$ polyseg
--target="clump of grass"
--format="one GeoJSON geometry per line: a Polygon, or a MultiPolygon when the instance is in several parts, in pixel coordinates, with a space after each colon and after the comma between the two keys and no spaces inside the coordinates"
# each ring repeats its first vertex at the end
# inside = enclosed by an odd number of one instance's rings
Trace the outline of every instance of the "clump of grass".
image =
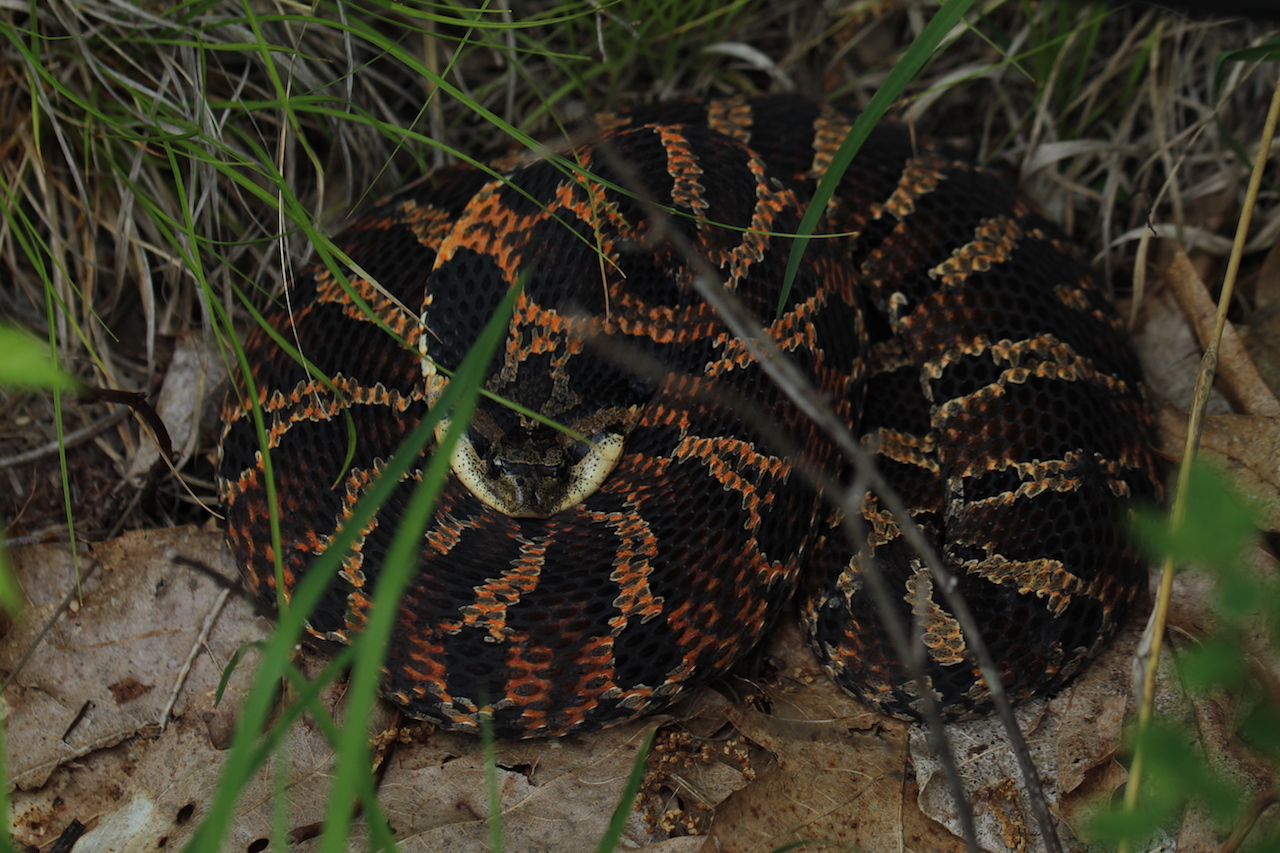
{"type": "MultiPolygon", "coordinates": [[[[877,18],[858,4],[825,15],[809,4],[639,2],[518,4],[509,12],[444,4],[424,9],[376,2],[357,7],[323,2],[302,15],[210,1],[164,10],[93,1],[44,3],[0,15],[4,157],[0,159],[0,250],[11,273],[0,284],[0,313],[48,338],[59,361],[95,385],[132,390],[152,389],[180,335],[227,339],[213,306],[242,326],[241,294],[261,306],[295,265],[311,257],[318,231],[336,231],[353,209],[462,153],[479,157],[507,147],[512,137],[562,127],[594,111],[645,98],[784,87],[857,105],[867,103],[899,49],[923,24],[912,7],[877,18]]],[[[1149,209],[1162,233],[1185,230],[1188,210],[1215,196],[1237,168],[1224,144],[1256,136],[1258,84],[1248,62],[1214,65],[1224,51],[1260,41],[1261,31],[1194,23],[1158,13],[1064,3],[1033,17],[1001,6],[977,17],[908,89],[906,118],[996,164],[1019,163],[1035,197],[1118,272],[1130,269],[1149,209]]],[[[132,526],[200,519],[212,497],[207,459],[179,459],[193,497],[167,480],[147,508],[80,518],[85,532],[108,533],[119,519],[132,526]]],[[[105,410],[72,404],[60,428],[47,400],[25,396],[9,404],[15,419],[50,427],[0,439],[0,459],[102,420],[105,410]]],[[[88,455],[110,471],[149,439],[131,420],[113,425],[88,455]]],[[[15,517],[33,488],[25,471],[7,473],[14,497],[1,510],[15,517]]],[[[33,533],[76,522],[27,509],[33,533]]],[[[1271,203],[1264,198],[1257,243],[1274,229],[1271,203]]],[[[34,507],[58,506],[46,493],[34,507]]]]}

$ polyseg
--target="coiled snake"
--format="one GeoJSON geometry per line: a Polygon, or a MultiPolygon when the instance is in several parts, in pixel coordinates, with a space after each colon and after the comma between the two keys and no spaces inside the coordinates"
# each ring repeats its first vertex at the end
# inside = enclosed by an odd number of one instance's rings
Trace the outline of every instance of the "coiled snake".
{"type": "MultiPolygon", "coordinates": [[[[241,376],[224,404],[219,476],[229,539],[254,591],[273,600],[276,581],[261,450],[250,407],[263,408],[281,515],[283,576],[290,591],[448,380],[439,368],[456,368],[510,287],[524,287],[484,387],[526,411],[484,398],[455,454],[388,648],[383,693],[410,715],[473,731],[486,711],[500,736],[542,736],[600,727],[651,712],[731,668],[795,601],[818,656],[842,687],[896,715],[917,715],[919,698],[891,649],[866,587],[863,562],[803,473],[816,470],[849,481],[845,462],[696,292],[694,276],[712,274],[734,295],[860,436],[952,572],[979,621],[1013,699],[1059,689],[1112,635],[1146,581],[1143,567],[1119,528],[1126,502],[1157,494],[1156,467],[1139,368],[1112,308],[1074,247],[1016,191],[942,148],[914,144],[903,130],[883,125],[867,140],[827,209],[814,238],[778,314],[785,268],[805,205],[851,122],[842,112],[793,97],[737,98],[650,106],[599,119],[598,131],[561,159],[508,158],[501,178],[468,165],[446,169],[358,217],[336,242],[386,293],[354,273],[350,285],[376,316],[370,317],[325,267],[300,274],[270,324],[312,362],[304,369],[259,328],[246,341],[256,400],[241,376]]],[[[862,508],[871,553],[896,591],[898,617],[919,622],[930,683],[949,718],[984,712],[990,699],[962,635],[881,499],[869,493],[862,508]]],[[[309,624],[316,636],[343,641],[362,626],[388,545],[414,481],[409,477],[362,532],[309,624]]]]}

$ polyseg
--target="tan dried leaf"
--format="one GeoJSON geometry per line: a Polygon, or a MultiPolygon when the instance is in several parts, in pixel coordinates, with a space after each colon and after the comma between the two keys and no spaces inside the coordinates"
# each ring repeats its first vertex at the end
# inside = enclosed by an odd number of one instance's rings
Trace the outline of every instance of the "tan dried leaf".
{"type": "MultiPolygon", "coordinates": [[[[1269,417],[1280,417],[1280,402],[1262,380],[1231,323],[1226,321],[1222,329],[1215,378],[1241,412],[1269,417]]],[[[1178,252],[1165,273],[1165,280],[1185,313],[1190,320],[1202,347],[1207,349],[1216,325],[1217,307],[1185,253],[1178,252]]]]}
{"type": "MultiPolygon", "coordinates": [[[[572,736],[553,741],[504,741],[497,744],[497,776],[504,850],[514,851],[595,849],[618,803],[643,737],[657,722],[647,721],[589,734],[572,736]]],[[[380,788],[380,798],[402,851],[448,851],[485,853],[490,850],[484,758],[478,737],[434,731],[417,742],[393,752],[380,788]]],[[[635,823],[627,840],[635,847],[650,840],[648,832],[635,823]]]]}
{"type": "MultiPolygon", "coordinates": [[[[174,353],[165,373],[164,382],[155,405],[156,411],[168,430],[174,453],[179,461],[187,459],[196,452],[196,444],[201,434],[208,435],[212,430],[212,422],[204,429],[197,421],[198,415],[210,420],[216,418],[218,406],[208,402],[211,393],[226,376],[225,364],[219,349],[200,333],[178,335],[174,353]]],[[[159,449],[154,441],[146,440],[139,444],[126,475],[131,482],[139,483],[159,458],[159,449]]]]}
{"type": "MultiPolygon", "coordinates": [[[[1244,493],[1262,514],[1261,522],[1267,530],[1280,530],[1280,418],[1246,415],[1227,414],[1207,416],[1204,420],[1200,443],[1200,455],[1214,462],[1226,472],[1234,486],[1244,493]]],[[[1156,412],[1163,445],[1167,450],[1177,447],[1179,454],[1186,437],[1187,423],[1186,415],[1170,406],[1162,406],[1156,412]]]]}
{"type": "MultiPolygon", "coordinates": [[[[744,789],[730,796],[718,809],[706,850],[765,853],[789,842],[806,841],[805,851],[854,847],[866,852],[903,849],[904,809],[916,810],[914,803],[904,799],[906,762],[906,726],[889,722],[876,731],[855,731],[843,722],[814,722],[774,716],[741,708],[732,715],[739,731],[774,754],[778,765],[744,789]]],[[[947,849],[933,844],[918,849],[947,849]]]]}
{"type": "Polygon", "coordinates": [[[771,714],[731,704],[726,714],[744,736],[768,751],[773,759],[756,763],[756,779],[732,794],[717,808],[705,851],[768,851],[789,842],[804,840],[803,851],[856,848],[867,853],[883,850],[951,851],[964,849],[944,828],[922,815],[915,802],[915,786],[907,771],[906,724],[877,715],[839,690],[823,672],[793,621],[783,623],[770,645],[769,656],[780,668],[780,685],[762,687],[771,705],[771,714]]]}
{"type": "MultiPolygon", "coordinates": [[[[26,789],[42,786],[55,766],[145,732],[163,728],[166,707],[181,715],[187,694],[214,690],[226,662],[240,646],[262,636],[262,626],[253,624],[250,605],[237,600],[226,605],[242,621],[233,629],[219,631],[201,647],[197,643],[202,627],[215,606],[220,588],[214,581],[172,560],[174,553],[203,564],[229,580],[236,576],[219,537],[190,527],[171,530],[134,532],[91,548],[101,567],[85,578],[76,605],[59,615],[59,604],[76,583],[68,553],[56,546],[35,546],[14,551],[15,572],[31,602],[0,645],[0,669],[18,671],[5,697],[11,711],[7,727],[12,784],[26,789]],[[19,665],[48,620],[55,619],[51,629],[19,670],[19,665]],[[194,652],[191,671],[183,677],[183,665],[194,652]]],[[[81,559],[82,572],[91,561],[81,559]]]]}
{"type": "MultiPolygon", "coordinates": [[[[1194,393],[1197,371],[1202,355],[1202,351],[1188,320],[1167,288],[1146,294],[1142,304],[1142,323],[1133,338],[1147,384],[1154,392],[1155,398],[1167,400],[1185,410],[1190,408],[1194,393]]],[[[1230,405],[1217,390],[1211,390],[1209,413],[1225,413],[1231,410],[1230,405]]]]}
{"type": "Polygon", "coordinates": [[[1273,303],[1260,308],[1252,313],[1247,335],[1242,335],[1247,350],[1256,367],[1259,374],[1273,394],[1280,393],[1280,303],[1273,303]]]}

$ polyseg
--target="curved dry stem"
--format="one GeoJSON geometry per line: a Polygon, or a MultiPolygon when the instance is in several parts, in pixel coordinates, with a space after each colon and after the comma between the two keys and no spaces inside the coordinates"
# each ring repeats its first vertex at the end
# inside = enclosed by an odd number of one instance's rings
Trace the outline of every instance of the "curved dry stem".
{"type": "MultiPolygon", "coordinates": [[[[1192,464],[1195,460],[1210,392],[1217,366],[1220,346],[1251,219],[1280,112],[1280,78],[1274,91],[1244,202],[1220,296],[1214,328],[1201,362],[1170,518],[1170,530],[1175,531],[1184,523],[1192,464]]],[[[1144,635],[1140,656],[1143,689],[1138,717],[1138,738],[1125,790],[1124,809],[1127,814],[1135,813],[1143,775],[1145,759],[1141,737],[1151,723],[1154,703],[1158,662],[1169,611],[1175,568],[1172,554],[1163,560],[1157,601],[1144,635]]],[[[1129,845],[1127,841],[1120,845],[1121,853],[1127,853],[1129,845]]]]}

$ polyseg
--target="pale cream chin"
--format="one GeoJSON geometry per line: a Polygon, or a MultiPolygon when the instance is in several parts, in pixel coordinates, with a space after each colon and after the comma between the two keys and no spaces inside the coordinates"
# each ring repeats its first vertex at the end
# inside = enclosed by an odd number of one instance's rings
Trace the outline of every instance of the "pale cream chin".
{"type": "MultiPolygon", "coordinates": [[[[596,492],[616,466],[622,455],[624,441],[621,435],[610,433],[590,443],[588,454],[570,469],[566,481],[548,484],[557,495],[553,500],[539,499],[524,492],[514,480],[505,476],[494,477],[489,475],[489,467],[465,435],[455,444],[450,461],[452,472],[468,490],[486,505],[511,517],[548,517],[579,504],[596,492]]],[[[441,440],[449,426],[449,419],[443,417],[435,429],[437,440],[441,440]]]]}

